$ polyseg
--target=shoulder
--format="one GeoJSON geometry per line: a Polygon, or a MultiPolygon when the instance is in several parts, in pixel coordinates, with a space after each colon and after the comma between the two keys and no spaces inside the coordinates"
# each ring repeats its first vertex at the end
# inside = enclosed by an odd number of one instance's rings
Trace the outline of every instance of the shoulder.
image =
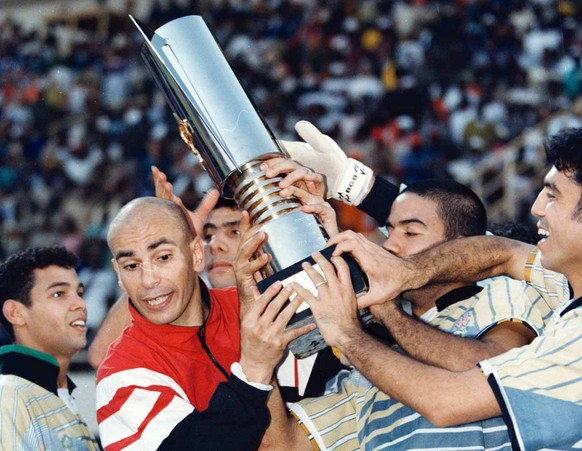
{"type": "Polygon", "coordinates": [[[147,345],[133,335],[135,331],[127,328],[117,340],[112,343],[106,357],[99,366],[97,372],[97,382],[114,373],[131,368],[140,367],[144,366],[144,359],[150,354],[143,352],[147,345]]]}
{"type": "Polygon", "coordinates": [[[236,287],[226,287],[228,288],[215,289],[213,288],[209,289],[210,297],[214,307],[216,305],[220,306],[220,310],[231,313],[235,313],[238,318],[239,312],[239,303],[238,292],[236,287]]]}

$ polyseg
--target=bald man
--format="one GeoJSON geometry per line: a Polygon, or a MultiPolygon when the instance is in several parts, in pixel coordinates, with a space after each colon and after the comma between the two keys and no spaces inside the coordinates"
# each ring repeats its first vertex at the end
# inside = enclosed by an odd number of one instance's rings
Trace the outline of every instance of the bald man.
{"type": "Polygon", "coordinates": [[[288,332],[285,327],[300,301],[292,301],[281,311],[291,292],[275,284],[253,302],[239,323],[239,303],[236,288],[208,289],[197,275],[205,266],[203,241],[194,234],[181,208],[170,200],[147,197],[135,199],[122,208],[110,225],[108,242],[113,258],[112,262],[121,285],[129,297],[132,323],[112,346],[97,374],[97,414],[102,443],[106,450],[122,449],[130,445],[150,449],[256,449],[268,423],[267,398],[274,369],[288,343],[311,328],[288,332]]]}

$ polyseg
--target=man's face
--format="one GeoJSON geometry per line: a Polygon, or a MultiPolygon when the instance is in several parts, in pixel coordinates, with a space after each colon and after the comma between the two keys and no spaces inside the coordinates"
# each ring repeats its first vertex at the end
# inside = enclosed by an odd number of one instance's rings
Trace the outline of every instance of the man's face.
{"type": "Polygon", "coordinates": [[[46,268],[34,270],[34,283],[30,292],[31,305],[22,309],[24,315],[26,319],[26,326],[18,336],[19,343],[52,355],[58,358],[63,357],[68,358],[86,346],[86,328],[87,313],[86,306],[82,297],[83,293],[83,286],[80,281],[75,270],[56,266],[50,266],[46,268]]]}
{"type": "Polygon", "coordinates": [[[220,207],[211,211],[205,224],[203,229],[202,238],[205,244],[206,273],[211,284],[215,288],[222,288],[236,285],[234,272],[232,264],[234,260],[240,239],[240,234],[239,229],[242,215],[241,211],[235,208],[225,207],[220,207]]]}
{"type": "Polygon", "coordinates": [[[572,283],[579,278],[580,267],[582,260],[582,213],[575,214],[577,210],[582,188],[562,172],[553,167],[545,177],[544,187],[538,196],[532,207],[532,214],[538,217],[538,233],[545,236],[538,244],[542,254],[541,262],[545,268],[566,274],[572,283]]]}
{"type": "Polygon", "coordinates": [[[113,265],[124,288],[136,308],[146,319],[156,324],[170,324],[184,326],[192,326],[197,321],[195,316],[200,306],[195,299],[196,273],[204,268],[204,258],[202,244],[198,236],[189,243],[180,228],[174,223],[168,223],[168,219],[164,214],[152,216],[138,224],[128,223],[117,228],[110,241],[111,251],[114,257],[113,265]]]}
{"type": "Polygon", "coordinates": [[[413,255],[437,244],[445,240],[445,230],[444,225],[437,213],[437,204],[432,200],[410,193],[405,192],[397,197],[391,208],[390,214],[386,224],[386,228],[388,232],[388,237],[383,244],[384,248],[395,255],[401,257],[413,255]]]}

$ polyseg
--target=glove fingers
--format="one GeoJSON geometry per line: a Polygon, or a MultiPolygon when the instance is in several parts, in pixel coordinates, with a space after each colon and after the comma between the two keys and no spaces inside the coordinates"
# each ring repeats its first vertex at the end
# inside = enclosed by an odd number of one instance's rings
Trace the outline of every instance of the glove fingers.
{"type": "Polygon", "coordinates": [[[316,151],[321,152],[326,152],[329,147],[328,137],[322,133],[311,123],[307,121],[303,120],[296,123],[295,128],[297,132],[301,137],[305,141],[311,145],[316,151]]]}
{"type": "Polygon", "coordinates": [[[293,159],[298,161],[301,163],[307,156],[313,152],[313,148],[309,144],[302,142],[296,141],[292,141],[280,140],[279,142],[293,159]]]}

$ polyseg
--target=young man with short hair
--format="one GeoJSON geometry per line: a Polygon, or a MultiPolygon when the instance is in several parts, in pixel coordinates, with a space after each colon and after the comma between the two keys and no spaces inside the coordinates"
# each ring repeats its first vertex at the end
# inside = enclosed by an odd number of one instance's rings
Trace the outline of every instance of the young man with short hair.
{"type": "Polygon", "coordinates": [[[83,297],[83,287],[75,270],[77,258],[63,247],[30,248],[10,257],[0,266],[0,300],[2,304],[1,324],[14,343],[0,348],[0,402],[1,414],[0,449],[100,449],[97,441],[79,415],[72,393],[76,385],[66,376],[72,357],[85,346],[87,311],[83,297]]]}

